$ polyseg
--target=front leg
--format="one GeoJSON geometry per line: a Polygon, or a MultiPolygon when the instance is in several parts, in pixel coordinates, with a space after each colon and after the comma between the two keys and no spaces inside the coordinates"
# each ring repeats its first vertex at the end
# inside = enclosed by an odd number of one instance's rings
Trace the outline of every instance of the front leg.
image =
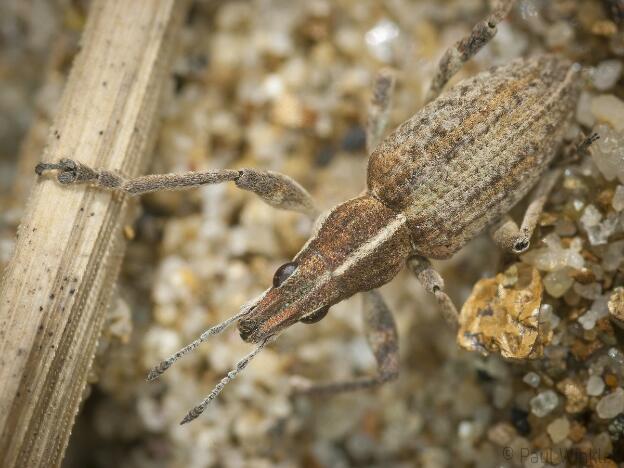
{"type": "Polygon", "coordinates": [[[315,384],[306,379],[298,378],[293,381],[293,393],[297,394],[318,395],[332,394],[379,386],[398,377],[399,369],[398,335],[394,319],[381,294],[377,291],[362,292],[363,302],[363,318],[366,337],[375,357],[379,371],[376,376],[358,378],[346,381],[331,382],[315,384]]]}
{"type": "Polygon", "coordinates": [[[57,163],[41,163],[37,165],[35,170],[38,176],[49,170],[59,170],[57,178],[61,184],[89,184],[107,189],[124,193],[133,196],[159,191],[188,189],[205,185],[233,181],[240,188],[254,193],[264,200],[267,204],[280,209],[302,212],[314,219],[318,213],[311,195],[298,183],[286,175],[271,171],[266,171],[246,168],[238,170],[226,169],[220,169],[201,172],[190,172],[179,174],[161,174],[141,176],[131,179],[126,179],[117,173],[102,169],[95,170],[79,162],[68,159],[62,159],[57,163]]]}
{"type": "Polygon", "coordinates": [[[412,255],[407,260],[408,269],[415,275],[426,290],[433,294],[440,307],[444,317],[449,324],[456,327],[458,323],[458,317],[459,315],[455,306],[451,299],[444,290],[444,281],[439,273],[433,267],[428,259],[419,255],[412,255]]]}

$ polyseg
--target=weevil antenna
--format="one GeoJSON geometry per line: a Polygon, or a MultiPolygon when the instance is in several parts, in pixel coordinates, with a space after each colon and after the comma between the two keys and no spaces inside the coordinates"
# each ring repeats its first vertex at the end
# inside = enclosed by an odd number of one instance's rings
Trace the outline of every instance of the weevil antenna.
{"type": "Polygon", "coordinates": [[[267,344],[275,339],[278,335],[270,335],[261,342],[256,349],[255,349],[236,363],[235,367],[216,385],[210,393],[201,403],[190,410],[180,423],[180,425],[186,424],[199,416],[204,411],[211,401],[215,399],[226,385],[234,379],[267,344]]]}
{"type": "Polygon", "coordinates": [[[183,356],[198,347],[202,343],[208,340],[212,336],[219,334],[234,322],[249,313],[254,307],[243,307],[239,313],[210,328],[201,334],[200,337],[189,344],[155,366],[148,372],[147,380],[151,381],[155,379],[165,372],[175,362],[183,356]]]}

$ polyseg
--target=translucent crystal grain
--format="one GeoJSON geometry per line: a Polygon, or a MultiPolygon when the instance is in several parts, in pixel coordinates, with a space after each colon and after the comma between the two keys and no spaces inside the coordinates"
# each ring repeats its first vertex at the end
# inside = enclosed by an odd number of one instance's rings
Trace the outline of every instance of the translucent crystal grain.
{"type": "Polygon", "coordinates": [[[569,248],[564,248],[561,244],[561,240],[557,234],[551,233],[542,240],[546,245],[546,247],[531,250],[521,257],[523,261],[534,266],[539,270],[546,271],[556,271],[568,267],[575,269],[581,269],[584,265],[584,257],[579,253],[582,246],[577,243],[572,243],[569,248]]]}
{"type": "Polygon", "coordinates": [[[528,385],[534,388],[538,388],[540,381],[540,377],[537,373],[533,372],[529,372],[523,377],[523,381],[528,385]]]}
{"type": "Polygon", "coordinates": [[[369,51],[378,59],[385,62],[391,61],[393,53],[393,43],[398,37],[400,33],[399,27],[393,22],[387,19],[382,19],[371,29],[365,34],[365,41],[369,51]]]}
{"type": "Polygon", "coordinates": [[[591,108],[593,114],[599,122],[606,122],[614,129],[619,132],[624,131],[624,101],[611,94],[604,94],[595,97],[592,99],[591,108]]]}
{"type": "Polygon", "coordinates": [[[577,102],[576,117],[577,121],[583,125],[590,128],[594,126],[596,120],[594,116],[591,111],[591,104],[593,97],[592,95],[585,91],[581,93],[578,103],[577,102]]]}
{"type": "Polygon", "coordinates": [[[592,77],[593,86],[600,91],[604,91],[613,87],[620,77],[622,72],[622,61],[614,59],[612,60],[606,60],[599,63],[597,67],[593,70],[592,77]]]}
{"type": "Polygon", "coordinates": [[[541,418],[549,414],[553,410],[555,409],[558,404],[558,398],[556,393],[552,390],[547,390],[540,393],[531,399],[530,402],[531,412],[536,416],[541,418]]]}
{"type": "Polygon", "coordinates": [[[552,421],[547,427],[547,431],[552,441],[556,444],[561,442],[566,439],[569,433],[570,429],[570,424],[569,420],[565,417],[561,417],[552,421]]]}
{"type": "Polygon", "coordinates": [[[618,240],[620,241],[610,242],[603,256],[602,261],[602,266],[605,271],[610,272],[617,270],[622,263],[624,259],[624,240],[618,240]]]}
{"type": "Polygon", "coordinates": [[[594,162],[604,177],[610,181],[618,178],[621,183],[624,183],[624,132],[616,130],[609,125],[602,123],[594,127],[594,131],[600,135],[600,139],[593,144],[590,151],[594,162]]]}
{"type": "Polygon", "coordinates": [[[586,386],[586,391],[588,395],[593,396],[598,396],[602,394],[605,388],[605,384],[602,378],[596,375],[591,375],[587,381],[586,386]]]}
{"type": "Polygon", "coordinates": [[[544,287],[548,294],[555,298],[562,297],[574,282],[568,273],[567,269],[561,269],[559,270],[553,271],[546,274],[543,279],[544,287]]]}
{"type": "Polygon", "coordinates": [[[624,185],[618,185],[614,193],[612,200],[612,206],[616,211],[620,211],[624,210],[624,185]]]}
{"type": "Polygon", "coordinates": [[[598,403],[596,407],[596,411],[599,417],[603,419],[610,419],[615,417],[623,411],[624,411],[624,390],[618,386],[612,393],[603,397],[598,403]]]}
{"type": "Polygon", "coordinates": [[[577,283],[574,284],[574,291],[580,296],[586,299],[595,300],[600,296],[602,292],[602,288],[601,284],[596,282],[587,284],[577,283]]]}
{"type": "Polygon", "coordinates": [[[590,309],[584,314],[578,318],[578,321],[582,326],[585,330],[590,330],[594,328],[596,323],[600,318],[605,317],[608,313],[608,307],[609,294],[605,294],[597,298],[593,303],[590,309]]]}

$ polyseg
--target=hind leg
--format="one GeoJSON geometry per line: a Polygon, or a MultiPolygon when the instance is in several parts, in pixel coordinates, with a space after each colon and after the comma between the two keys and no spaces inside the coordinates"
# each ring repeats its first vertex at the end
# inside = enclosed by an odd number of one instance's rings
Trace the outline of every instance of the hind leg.
{"type": "Polygon", "coordinates": [[[470,34],[459,41],[447,50],[440,61],[429,90],[426,96],[425,103],[429,102],[437,97],[445,85],[455,74],[460,69],[462,65],[472,57],[495,36],[497,30],[497,26],[507,15],[514,4],[515,0],[498,0],[495,9],[486,19],[475,25],[470,34]]]}

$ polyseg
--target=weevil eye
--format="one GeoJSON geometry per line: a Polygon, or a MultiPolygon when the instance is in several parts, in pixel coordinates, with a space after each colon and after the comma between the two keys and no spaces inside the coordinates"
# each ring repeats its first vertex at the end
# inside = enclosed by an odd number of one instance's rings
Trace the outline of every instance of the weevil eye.
{"type": "Polygon", "coordinates": [[[291,262],[284,264],[277,269],[274,275],[273,280],[273,287],[278,287],[285,281],[290,277],[297,267],[297,264],[294,262],[291,262]]]}
{"type": "Polygon", "coordinates": [[[329,310],[329,306],[326,306],[308,315],[301,318],[300,321],[301,322],[305,324],[313,324],[319,321],[324,318],[327,314],[329,310]]]}

